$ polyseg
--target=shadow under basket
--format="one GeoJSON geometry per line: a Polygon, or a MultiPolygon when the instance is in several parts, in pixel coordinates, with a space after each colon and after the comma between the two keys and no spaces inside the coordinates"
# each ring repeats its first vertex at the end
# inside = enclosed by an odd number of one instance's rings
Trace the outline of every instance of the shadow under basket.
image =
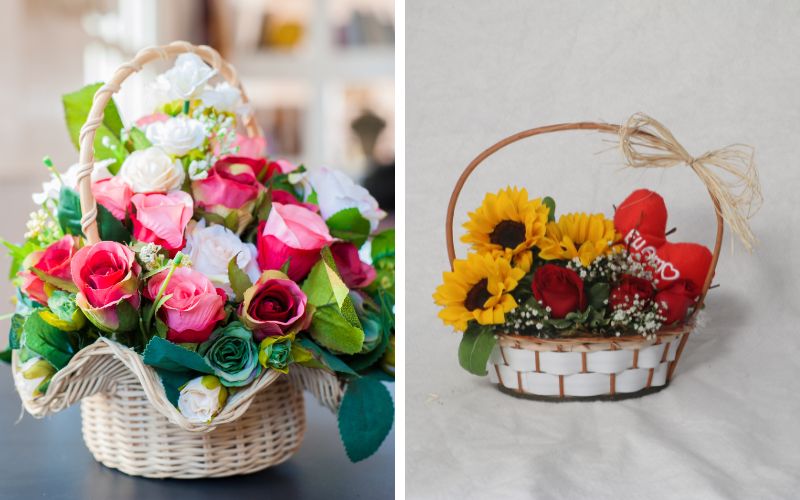
{"type": "Polygon", "coordinates": [[[680,329],[665,330],[656,334],[656,338],[648,340],[641,336],[633,337],[559,339],[547,339],[507,334],[498,334],[498,341],[490,357],[488,369],[490,379],[501,391],[518,397],[546,401],[576,401],[619,400],[644,396],[666,388],[673,374],[691,329],[690,324],[680,329]]]}
{"type": "Polygon", "coordinates": [[[212,432],[189,432],[173,424],[153,407],[141,386],[137,384],[119,386],[114,393],[98,393],[81,401],[82,431],[86,445],[96,460],[108,467],[118,469],[126,474],[154,478],[179,478],[184,479],[228,476],[253,473],[281,463],[290,458],[301,445],[305,429],[305,413],[302,391],[283,377],[256,395],[247,411],[233,422],[217,426],[212,432]]]}

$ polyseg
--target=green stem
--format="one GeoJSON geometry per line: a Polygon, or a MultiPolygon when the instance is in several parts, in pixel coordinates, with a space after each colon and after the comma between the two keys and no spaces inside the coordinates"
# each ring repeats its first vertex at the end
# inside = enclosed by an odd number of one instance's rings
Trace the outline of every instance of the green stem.
{"type": "Polygon", "coordinates": [[[156,312],[156,308],[163,296],[170,280],[176,269],[180,264],[182,259],[183,254],[178,253],[172,261],[166,277],[162,283],[156,296],[153,301],[152,309],[149,310],[143,324],[144,328],[143,333],[149,336],[149,330],[152,319],[156,312]]]}
{"type": "Polygon", "coordinates": [[[42,160],[44,164],[53,174],[57,179],[62,186],[64,186],[64,182],[60,175],[60,174],[53,164],[52,160],[49,156],[45,156],[42,160]]]}
{"type": "Polygon", "coordinates": [[[47,205],[47,199],[41,206],[50,219],[54,221],[59,235],[63,237],[65,235],[62,229],[59,221],[57,217],[53,214],[51,210],[47,205]]]}
{"type": "Polygon", "coordinates": [[[17,313],[11,312],[13,313],[8,313],[0,315],[0,321],[10,319],[17,313]]]}
{"type": "Polygon", "coordinates": [[[189,100],[185,100],[183,104],[183,114],[189,115],[190,103],[190,101],[189,100]]]}

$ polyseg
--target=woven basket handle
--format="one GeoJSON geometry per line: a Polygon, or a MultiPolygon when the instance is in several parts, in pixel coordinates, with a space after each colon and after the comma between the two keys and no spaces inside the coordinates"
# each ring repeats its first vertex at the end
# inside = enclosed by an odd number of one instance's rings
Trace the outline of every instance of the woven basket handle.
{"type": "MultiPolygon", "coordinates": [[[[513,143],[532,136],[564,131],[577,130],[595,130],[605,133],[618,134],[621,129],[621,125],[591,122],[578,122],[552,125],[526,130],[507,137],[501,140],[483,151],[466,167],[457,181],[451,195],[447,210],[446,227],[446,237],[448,256],[452,269],[453,262],[455,258],[455,250],[453,236],[454,213],[459,196],[464,185],[471,174],[483,161],[499,150],[513,143]]],[[[713,251],[711,264],[707,275],[696,307],[692,317],[701,309],[706,295],[712,281],[720,254],[723,236],[723,219],[720,213],[719,202],[713,193],[709,192],[714,205],[717,223],[716,240],[713,251]]],[[[640,131],[635,134],[647,134],[640,131]]]]}
{"type": "MultiPolygon", "coordinates": [[[[183,53],[195,53],[214,69],[229,83],[241,91],[242,101],[246,104],[248,100],[234,67],[223,59],[217,51],[207,46],[196,46],[184,41],[178,41],[162,46],[151,47],[140,50],[132,60],[122,65],[116,70],[111,79],[98,89],[94,96],[93,103],[85,123],[81,129],[79,141],[80,145],[79,168],[77,176],[82,213],[81,227],[90,245],[100,241],[96,220],[97,212],[96,203],[91,191],[91,174],[94,163],[94,141],[97,128],[102,124],[106,105],[113,95],[120,90],[120,84],[133,74],[141,70],[144,65],[158,59],[165,60],[183,53]]],[[[244,116],[244,124],[249,137],[260,137],[262,133],[251,113],[244,116]]]]}

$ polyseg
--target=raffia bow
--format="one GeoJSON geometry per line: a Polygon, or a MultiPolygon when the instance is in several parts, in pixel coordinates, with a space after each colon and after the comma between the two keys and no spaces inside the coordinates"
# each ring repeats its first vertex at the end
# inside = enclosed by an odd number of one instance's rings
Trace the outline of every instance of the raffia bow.
{"type": "Polygon", "coordinates": [[[751,252],[755,244],[755,238],[747,222],[758,210],[763,200],[756,168],[753,158],[754,152],[752,147],[741,144],[733,144],[720,149],[708,152],[698,157],[692,157],[665,126],[653,118],[641,113],[636,113],[619,129],[620,145],[629,167],[638,168],[667,168],[685,164],[691,168],[705,185],[715,202],[717,211],[729,227],[739,238],[746,249],[751,252]]]}

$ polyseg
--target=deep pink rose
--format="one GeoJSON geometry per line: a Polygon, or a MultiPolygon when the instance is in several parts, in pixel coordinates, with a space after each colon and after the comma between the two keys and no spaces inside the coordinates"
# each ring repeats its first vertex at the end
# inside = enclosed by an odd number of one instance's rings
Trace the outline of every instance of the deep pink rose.
{"type": "Polygon", "coordinates": [[[350,289],[363,288],[367,286],[373,282],[376,276],[376,270],[370,265],[361,261],[358,251],[354,244],[347,242],[337,242],[331,246],[331,252],[338,270],[344,282],[350,289]]]}
{"type": "Polygon", "coordinates": [[[167,194],[149,193],[150,194],[137,193],[131,197],[133,230],[133,234],[137,241],[154,243],[161,246],[173,257],[185,244],[184,231],[193,213],[193,203],[190,195],[181,191],[175,191],[167,194]]]}
{"type": "MultiPolygon", "coordinates": [[[[159,318],[168,326],[167,339],[176,343],[199,343],[207,340],[219,321],[225,318],[224,306],[226,301],[226,293],[221,289],[215,288],[211,281],[203,274],[186,267],[177,267],[172,275],[162,296],[172,295],[158,311],[159,318]]],[[[149,300],[154,300],[168,273],[167,269],[150,278],[145,289],[145,295],[149,300]]]]}
{"type": "Polygon", "coordinates": [[[249,157],[259,157],[263,156],[266,150],[267,142],[263,137],[255,137],[251,138],[244,135],[238,134],[234,142],[233,146],[238,148],[238,155],[249,157]]]}
{"type": "Polygon", "coordinates": [[[138,327],[138,309],[140,304],[139,279],[141,268],[136,261],[134,252],[127,246],[113,241],[105,241],[83,247],[73,257],[71,265],[71,276],[78,289],[76,302],[85,314],[97,327],[106,332],[129,331],[138,327]]]}
{"type": "Polygon", "coordinates": [[[192,182],[192,188],[193,194],[199,208],[226,218],[233,212],[237,213],[238,225],[237,232],[241,232],[252,220],[252,214],[258,198],[265,190],[264,185],[259,182],[256,169],[263,169],[267,160],[230,156],[219,160],[209,172],[207,178],[192,182]]]}
{"type": "Polygon", "coordinates": [[[319,208],[317,205],[300,201],[296,196],[289,192],[284,190],[273,189],[271,192],[272,201],[273,203],[277,202],[286,205],[297,205],[302,206],[314,212],[319,213],[319,208]]]}
{"type": "Polygon", "coordinates": [[[267,336],[275,336],[295,333],[307,327],[311,316],[306,314],[307,297],[295,282],[282,273],[274,270],[264,272],[257,282],[244,293],[244,300],[239,309],[239,315],[243,323],[252,330],[256,341],[260,341],[267,336]]]}
{"type": "Polygon", "coordinates": [[[295,281],[303,280],[320,257],[320,250],[334,241],[322,217],[307,208],[297,205],[285,205],[273,202],[268,219],[259,225],[257,244],[259,266],[263,270],[279,269],[289,260],[288,277],[295,281]]]}
{"type": "Polygon", "coordinates": [[[120,220],[125,220],[130,203],[131,198],[133,193],[129,185],[116,177],[106,178],[92,183],[92,192],[97,202],[109,210],[114,217],[120,220]]]}
{"type": "Polygon", "coordinates": [[[32,299],[44,305],[48,304],[48,296],[45,290],[45,280],[58,288],[63,288],[73,283],[70,274],[70,264],[78,247],[78,240],[74,236],[68,235],[50,245],[44,250],[31,253],[26,259],[25,264],[26,269],[18,274],[24,279],[20,289],[32,299]]]}

